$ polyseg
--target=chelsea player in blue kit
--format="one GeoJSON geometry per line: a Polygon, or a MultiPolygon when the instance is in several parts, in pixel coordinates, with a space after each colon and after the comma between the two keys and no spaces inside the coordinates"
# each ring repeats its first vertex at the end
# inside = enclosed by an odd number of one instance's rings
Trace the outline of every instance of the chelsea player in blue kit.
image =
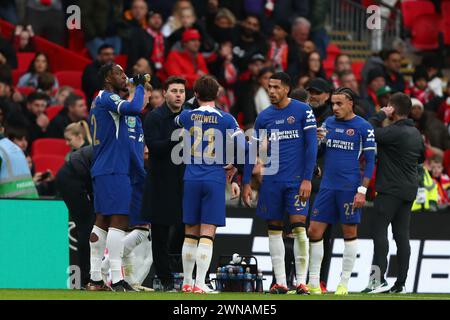
{"type": "MultiPolygon", "coordinates": [[[[177,125],[181,126],[189,132],[185,138],[184,157],[186,164],[184,179],[183,210],[183,221],[185,225],[185,239],[182,250],[182,259],[184,275],[183,292],[206,293],[212,292],[205,284],[205,278],[211,262],[215,232],[217,227],[225,225],[225,195],[226,175],[225,171],[226,159],[225,149],[228,141],[237,141],[239,136],[238,147],[242,150],[248,149],[244,134],[233,117],[229,114],[221,111],[215,107],[215,101],[219,88],[218,82],[210,76],[203,76],[194,83],[194,92],[199,104],[199,108],[192,110],[184,110],[175,120],[177,125]],[[192,273],[195,265],[197,266],[195,286],[192,285],[192,273]]],[[[245,170],[243,182],[249,183],[251,171],[245,170]]]]}
{"type": "Polygon", "coordinates": [[[138,84],[133,100],[129,102],[120,98],[119,93],[127,90],[127,78],[122,68],[115,64],[108,64],[101,67],[99,75],[103,82],[103,88],[93,102],[89,117],[94,148],[93,163],[91,169],[91,175],[93,180],[94,200],[94,206],[96,214],[96,220],[90,237],[91,259],[91,280],[87,287],[88,290],[105,290],[106,286],[102,279],[101,270],[101,263],[105,248],[108,248],[110,262],[112,281],[111,289],[115,291],[124,291],[133,290],[123,279],[121,267],[122,263],[121,256],[123,249],[123,239],[125,235],[125,231],[128,227],[128,217],[130,210],[131,195],[130,168],[131,150],[125,118],[126,115],[138,115],[141,111],[143,105],[144,89],[142,85],[147,80],[142,76],[137,76],[134,83],[138,84]]]}
{"type": "Polygon", "coordinates": [[[324,150],[325,161],[324,166],[324,173],[319,192],[316,197],[311,214],[308,232],[310,243],[309,288],[312,294],[321,294],[319,280],[321,263],[323,256],[323,234],[328,224],[341,223],[343,232],[345,246],[343,256],[341,279],[335,294],[344,295],[348,293],[348,282],[351,275],[357,254],[357,226],[360,222],[361,216],[361,209],[365,203],[366,192],[373,174],[375,157],[375,139],[374,130],[368,122],[354,113],[354,93],[348,88],[339,88],[332,95],[331,99],[334,116],[327,118],[323,127],[318,129],[318,137],[324,150]],[[360,157],[364,153],[365,165],[363,177],[361,177],[360,166],[360,157]]]}
{"type": "MultiPolygon", "coordinates": [[[[316,122],[312,109],[306,104],[288,97],[291,85],[290,77],[286,73],[281,72],[273,74],[269,81],[269,94],[271,105],[258,115],[254,127],[256,141],[263,141],[265,136],[260,136],[259,129],[268,139],[268,149],[271,154],[271,166],[275,161],[279,164],[277,172],[265,172],[259,194],[257,209],[257,215],[267,221],[269,240],[269,248],[276,280],[269,292],[276,294],[284,294],[288,291],[286,279],[285,262],[285,249],[282,235],[284,215],[288,214],[295,240],[294,245],[294,252],[297,280],[297,294],[309,294],[306,282],[308,259],[308,241],[306,233],[305,224],[309,206],[308,200],[311,192],[311,181],[316,163],[317,149],[316,122]],[[278,151],[274,147],[275,142],[279,144],[278,151]]],[[[245,185],[243,193],[245,202],[250,197],[249,186],[245,185]]]]}

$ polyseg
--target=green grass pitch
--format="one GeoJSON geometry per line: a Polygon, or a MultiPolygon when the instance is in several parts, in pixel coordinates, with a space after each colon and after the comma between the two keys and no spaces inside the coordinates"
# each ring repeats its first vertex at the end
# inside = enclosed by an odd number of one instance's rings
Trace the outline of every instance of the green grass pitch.
{"type": "Polygon", "coordinates": [[[301,296],[293,294],[281,295],[260,294],[252,293],[230,293],[208,294],[201,295],[195,294],[173,293],[149,292],[124,293],[104,292],[91,292],[76,290],[50,290],[6,289],[0,289],[0,300],[178,300],[223,300],[227,301],[246,300],[450,300],[450,294],[414,294],[392,295],[382,294],[372,295],[351,293],[347,296],[336,296],[330,293],[318,296],[301,296]]]}

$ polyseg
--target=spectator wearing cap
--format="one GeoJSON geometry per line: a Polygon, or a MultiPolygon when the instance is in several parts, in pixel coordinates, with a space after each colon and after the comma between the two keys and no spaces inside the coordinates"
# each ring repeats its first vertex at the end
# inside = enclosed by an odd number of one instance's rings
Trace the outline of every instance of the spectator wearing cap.
{"type": "Polygon", "coordinates": [[[272,63],[272,67],[278,72],[285,72],[293,76],[294,76],[298,68],[299,58],[299,54],[297,46],[290,36],[291,32],[291,25],[289,21],[281,20],[275,23],[272,33],[272,38],[269,45],[269,49],[267,58],[272,63]]]}
{"type": "Polygon", "coordinates": [[[450,138],[449,133],[441,120],[439,120],[433,112],[425,110],[422,102],[415,98],[411,98],[412,105],[410,117],[414,120],[416,128],[421,132],[424,137],[428,156],[437,155],[443,157],[444,151],[450,148],[450,138]]]}
{"type": "Polygon", "coordinates": [[[376,112],[378,112],[380,109],[388,106],[388,103],[392,93],[392,89],[388,86],[384,86],[382,87],[376,91],[377,100],[379,104],[376,108],[376,112]]]}
{"type": "Polygon", "coordinates": [[[366,98],[370,106],[371,114],[375,113],[376,108],[379,104],[376,94],[377,90],[378,90],[386,85],[386,81],[384,75],[384,71],[379,68],[375,68],[369,71],[367,79],[366,98]]]}
{"type": "Polygon", "coordinates": [[[384,64],[385,80],[387,85],[390,86],[393,92],[404,92],[405,94],[406,87],[404,78],[400,71],[402,58],[400,52],[396,50],[390,50],[385,53],[384,59],[384,64]]]}
{"type": "Polygon", "coordinates": [[[429,82],[428,74],[425,69],[418,67],[415,71],[413,75],[413,85],[411,89],[411,96],[421,101],[424,105],[431,101],[434,96],[433,92],[428,86],[428,80],[429,82]]]}
{"type": "Polygon", "coordinates": [[[52,138],[64,138],[64,131],[67,126],[72,123],[78,122],[87,118],[87,114],[88,112],[86,104],[83,98],[75,94],[70,94],[66,99],[64,104],[64,108],[52,119],[47,130],[46,136],[52,138]]]}
{"type": "Polygon", "coordinates": [[[330,84],[326,80],[322,78],[316,78],[311,80],[307,84],[306,89],[308,93],[308,98],[307,102],[311,107],[314,113],[318,126],[320,126],[325,120],[329,116],[333,115],[331,107],[331,103],[330,98],[331,98],[332,88],[330,84]]]}
{"type": "Polygon", "coordinates": [[[250,14],[238,25],[235,31],[233,43],[234,45],[233,50],[239,70],[245,70],[252,56],[258,53],[266,56],[268,50],[268,46],[265,37],[261,33],[261,28],[259,16],[252,15],[250,14]]]}
{"type": "Polygon", "coordinates": [[[245,128],[252,128],[256,117],[256,109],[254,103],[254,99],[258,85],[258,75],[263,68],[266,60],[262,54],[258,53],[252,56],[248,65],[248,69],[241,74],[240,78],[234,87],[236,101],[231,111],[232,113],[240,122],[245,128]]]}
{"type": "Polygon", "coordinates": [[[189,29],[184,31],[182,37],[183,49],[182,51],[172,50],[167,57],[165,65],[165,70],[168,76],[174,75],[183,77],[187,80],[186,87],[188,89],[193,89],[193,83],[201,76],[209,73],[205,60],[199,52],[201,36],[197,29],[189,29]]]}

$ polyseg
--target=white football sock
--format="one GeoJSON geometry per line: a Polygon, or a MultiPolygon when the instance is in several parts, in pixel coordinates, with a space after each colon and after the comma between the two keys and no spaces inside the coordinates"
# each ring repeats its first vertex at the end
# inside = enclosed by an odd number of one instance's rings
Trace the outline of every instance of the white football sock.
{"type": "Polygon", "coordinates": [[[301,284],[306,284],[307,273],[309,256],[309,241],[307,237],[306,230],[304,227],[297,227],[292,230],[294,237],[294,249],[293,247],[294,252],[296,272],[297,286],[301,284]]]}
{"type": "Polygon", "coordinates": [[[108,249],[110,264],[112,284],[115,284],[122,280],[123,280],[122,271],[123,240],[125,236],[125,231],[110,227],[108,230],[108,233],[106,241],[106,246],[108,249]]]}
{"type": "Polygon", "coordinates": [[[196,273],[196,278],[195,285],[203,288],[205,285],[205,281],[206,275],[209,269],[213,251],[213,241],[208,238],[201,237],[197,248],[196,257],[195,261],[197,266],[196,273]]]}
{"type": "Polygon", "coordinates": [[[109,254],[108,256],[104,256],[103,261],[102,259],[101,269],[103,281],[106,283],[109,275],[110,267],[109,254]]]}
{"type": "Polygon", "coordinates": [[[191,238],[185,238],[182,249],[182,259],[184,278],[183,285],[192,285],[192,281],[193,271],[195,265],[197,252],[198,240],[191,238]]]}
{"type": "Polygon", "coordinates": [[[342,264],[342,268],[341,279],[340,284],[345,286],[346,287],[348,286],[348,282],[351,276],[356,259],[357,255],[357,239],[356,239],[348,241],[344,241],[344,250],[342,264]]]}
{"type": "Polygon", "coordinates": [[[324,253],[323,240],[315,242],[310,241],[310,249],[309,272],[309,284],[314,288],[318,288],[320,285],[320,275],[321,265],[324,253]]]}
{"type": "Polygon", "coordinates": [[[136,257],[135,262],[135,278],[138,285],[141,285],[147,276],[151,268],[153,262],[152,251],[152,247],[151,243],[147,237],[141,244],[136,247],[133,251],[136,257]]]}
{"type": "Polygon", "coordinates": [[[102,277],[101,270],[102,260],[106,246],[107,231],[103,230],[95,225],[93,225],[92,233],[96,235],[98,239],[97,241],[93,242],[90,241],[90,276],[91,280],[96,281],[101,281],[102,277]]]}
{"type": "Polygon", "coordinates": [[[271,257],[272,265],[276,279],[277,284],[287,287],[286,275],[285,266],[285,248],[282,236],[282,231],[274,230],[269,230],[269,249],[271,257]]]}
{"type": "Polygon", "coordinates": [[[128,256],[133,249],[149,236],[149,230],[134,229],[124,237],[123,241],[124,245],[123,254],[124,257],[128,256]]]}

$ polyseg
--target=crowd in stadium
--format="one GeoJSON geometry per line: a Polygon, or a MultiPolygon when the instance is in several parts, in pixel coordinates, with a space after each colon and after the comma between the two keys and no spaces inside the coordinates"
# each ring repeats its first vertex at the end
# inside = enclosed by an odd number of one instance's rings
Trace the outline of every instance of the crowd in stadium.
{"type": "MultiPolygon", "coordinates": [[[[259,112],[269,105],[267,90],[268,77],[276,71],[285,71],[290,75],[296,88],[305,88],[313,78],[323,78],[331,84],[329,91],[343,85],[358,93],[358,114],[368,118],[385,105],[393,92],[407,92],[414,100],[414,108],[411,116],[424,136],[427,146],[428,168],[438,187],[440,205],[449,204],[449,145],[450,103],[448,99],[450,88],[442,79],[441,62],[435,55],[425,55],[413,74],[406,77],[401,73],[405,52],[392,49],[392,44],[384,44],[385,50],[368,58],[363,68],[358,70],[347,54],[334,54],[334,69],[325,71],[323,62],[327,57],[327,38],[324,27],[328,1],[163,1],[140,1],[79,1],[81,12],[81,24],[86,48],[83,53],[94,61],[84,69],[81,80],[81,88],[60,84],[57,76],[52,71],[52,62],[44,52],[35,52],[34,35],[40,35],[62,45],[66,43],[64,9],[68,4],[64,1],[10,1],[2,1],[2,17],[17,24],[13,35],[0,38],[1,122],[7,127],[8,137],[15,141],[28,156],[34,143],[39,137],[66,138],[74,150],[85,143],[74,138],[84,131],[74,125],[65,133],[66,126],[86,118],[91,101],[100,88],[97,73],[101,66],[120,57],[126,57],[126,63],[122,63],[129,77],[139,73],[151,73],[154,91],[148,111],[162,104],[161,83],[171,75],[179,75],[187,80],[188,98],[192,95],[193,81],[204,74],[213,74],[224,88],[217,104],[236,117],[243,128],[251,128],[259,112]],[[34,55],[26,69],[17,77],[18,57],[22,57],[21,53],[30,53],[34,55]],[[64,107],[56,117],[50,119],[47,111],[54,106],[64,107]],[[45,14],[47,19],[37,18],[45,14]]],[[[312,90],[310,94],[316,117],[320,118],[328,103],[329,93],[312,90]]],[[[55,190],[51,183],[52,176],[42,181],[40,172],[35,172],[34,179],[38,185],[40,195],[55,195],[55,190]]]]}

